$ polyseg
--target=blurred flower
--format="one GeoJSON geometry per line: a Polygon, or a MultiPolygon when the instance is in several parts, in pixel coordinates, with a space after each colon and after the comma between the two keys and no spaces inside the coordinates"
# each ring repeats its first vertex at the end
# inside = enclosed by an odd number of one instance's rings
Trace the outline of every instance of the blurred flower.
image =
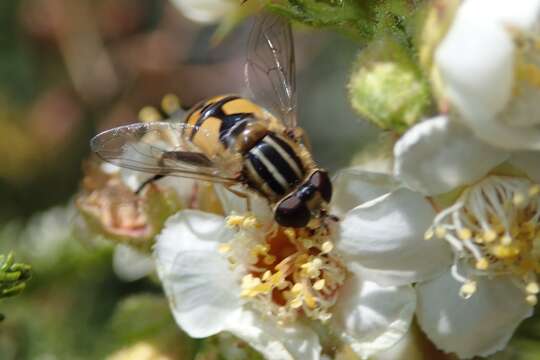
{"type": "MultiPolygon", "coordinates": [[[[351,261],[342,248],[334,248],[335,238],[348,238],[347,246],[352,249],[364,236],[365,228],[356,226],[354,206],[386,190],[387,177],[350,170],[342,173],[337,179],[335,199],[331,211],[344,219],[337,224],[330,221],[315,228],[292,229],[279,227],[273,220],[268,208],[260,202],[254,208],[254,214],[231,215],[226,218],[198,211],[182,211],[168,220],[156,243],[155,252],[157,270],[179,326],[192,337],[201,338],[228,331],[244,340],[269,359],[321,359],[321,347],[317,333],[308,326],[308,320],[315,320],[327,325],[338,339],[348,344],[358,355],[365,358],[398,342],[408,329],[415,304],[415,300],[410,287],[382,287],[364,276],[362,264],[351,261]]],[[[230,210],[239,209],[233,201],[224,206],[230,210]]]]}
{"type": "Polygon", "coordinates": [[[525,0],[514,3],[503,0],[465,0],[459,7],[447,33],[435,50],[434,59],[435,72],[434,79],[436,86],[440,86],[444,101],[448,102],[451,110],[456,110],[460,115],[459,119],[472,130],[479,138],[495,146],[512,149],[540,149],[540,130],[538,114],[540,110],[538,99],[540,95],[540,0],[525,0]]]}
{"type": "Polygon", "coordinates": [[[160,349],[150,343],[144,342],[140,342],[120,350],[111,355],[106,358],[109,360],[173,360],[176,358],[174,356],[170,356],[160,351],[160,349]]]}
{"type": "Polygon", "coordinates": [[[139,195],[134,192],[143,182],[137,179],[140,175],[134,172],[125,172],[114,166],[106,164],[100,165],[96,163],[87,162],[85,168],[86,175],[82,184],[82,190],[76,201],[77,207],[92,230],[114,240],[131,245],[143,251],[148,251],[152,245],[153,238],[160,230],[162,225],[166,218],[181,208],[181,200],[177,193],[172,189],[163,188],[153,184],[148,185],[139,195]]]}
{"type": "Polygon", "coordinates": [[[189,19],[193,21],[206,24],[209,23],[214,23],[219,21],[231,14],[239,8],[241,4],[241,0],[171,0],[172,3],[189,19]]]}
{"type": "Polygon", "coordinates": [[[454,352],[460,357],[486,356],[503,348],[521,321],[531,315],[540,289],[536,277],[540,270],[539,263],[538,240],[540,233],[540,178],[538,158],[535,153],[516,153],[511,156],[480,141],[461,125],[443,116],[420,123],[410,129],[395,145],[395,172],[405,185],[419,192],[399,188],[387,196],[364,206],[365,219],[356,226],[370,229],[364,237],[372,237],[377,246],[376,252],[370,251],[365,240],[358,248],[359,263],[364,256],[387,266],[387,278],[378,280],[391,286],[415,281],[418,300],[417,315],[420,326],[437,347],[447,352],[454,352]]]}

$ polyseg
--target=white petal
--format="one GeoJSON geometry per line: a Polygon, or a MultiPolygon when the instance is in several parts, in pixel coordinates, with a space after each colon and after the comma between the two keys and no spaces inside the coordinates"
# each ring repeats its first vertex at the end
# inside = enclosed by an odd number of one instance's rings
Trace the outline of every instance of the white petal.
{"type": "Polygon", "coordinates": [[[396,176],[412,189],[431,195],[443,193],[476,180],[485,175],[493,168],[505,160],[508,155],[505,151],[499,150],[478,140],[464,127],[446,117],[441,116],[423,122],[409,129],[396,144],[394,150],[395,158],[395,170],[396,176]]]}
{"type": "Polygon", "coordinates": [[[508,162],[519,170],[524,172],[531,180],[537,183],[540,183],[540,152],[529,151],[517,152],[513,153],[508,162]]]}
{"type": "Polygon", "coordinates": [[[192,337],[197,338],[207,337],[218,333],[226,329],[229,319],[237,314],[241,308],[239,278],[230,269],[226,258],[216,251],[187,251],[178,253],[169,272],[160,272],[159,276],[170,302],[174,317],[180,327],[192,337]]]}
{"type": "Polygon", "coordinates": [[[151,273],[154,269],[154,260],[151,255],[138,251],[132,247],[125,245],[117,245],[113,255],[113,268],[116,275],[121,279],[125,281],[133,281],[141,279],[151,273]]]}
{"type": "Polygon", "coordinates": [[[491,280],[483,278],[478,281],[477,290],[470,299],[465,300],[459,296],[460,284],[448,272],[439,278],[417,285],[418,304],[417,315],[420,326],[437,347],[447,352],[455,352],[460,358],[470,358],[474,356],[486,356],[504,348],[513,333],[522,320],[532,315],[532,307],[526,304],[524,292],[516,287],[509,277],[498,277],[491,280]]]}
{"type": "Polygon", "coordinates": [[[455,19],[449,31],[437,49],[435,55],[435,63],[440,71],[446,93],[452,104],[456,106],[465,118],[473,122],[477,116],[485,115],[493,116],[504,108],[510,99],[512,89],[514,62],[514,45],[510,34],[498,23],[485,19],[483,15],[479,17],[465,10],[470,1],[466,1],[464,6],[459,9],[455,19]]]}
{"type": "Polygon", "coordinates": [[[332,214],[342,217],[349,210],[365,202],[373,199],[394,190],[398,187],[398,182],[391,176],[384,174],[368,172],[355,168],[348,168],[338,172],[337,176],[333,180],[333,194],[331,206],[331,210],[332,214]]]}
{"type": "Polygon", "coordinates": [[[316,360],[320,359],[321,347],[316,333],[308,327],[298,322],[293,325],[287,326],[279,326],[274,319],[262,316],[256,312],[245,309],[234,316],[230,318],[227,330],[247,342],[251,346],[262,354],[268,360],[316,360]]]}
{"type": "Polygon", "coordinates": [[[399,285],[422,280],[435,276],[439,272],[444,270],[451,262],[451,251],[445,241],[432,240],[428,241],[424,240],[425,232],[431,224],[435,214],[432,208],[425,198],[419,194],[406,189],[398,189],[392,193],[358,207],[350,211],[341,223],[341,235],[337,243],[337,248],[347,262],[348,267],[358,269],[358,266],[368,269],[365,276],[384,285],[399,285]]]}
{"type": "Polygon", "coordinates": [[[340,291],[340,297],[334,308],[332,326],[334,330],[358,355],[364,359],[378,352],[389,348],[396,344],[408,331],[416,305],[414,290],[410,286],[396,287],[382,287],[373,282],[363,281],[357,276],[351,276],[340,291]]]}
{"type": "Polygon", "coordinates": [[[184,210],[170,217],[166,222],[162,231],[157,237],[154,249],[154,255],[156,259],[156,265],[158,272],[169,272],[170,267],[174,262],[176,257],[180,252],[191,251],[217,251],[218,247],[220,243],[232,240],[232,233],[225,226],[224,218],[220,216],[195,210],[184,210]]]}
{"type": "Polygon", "coordinates": [[[466,13],[469,17],[474,18],[478,21],[496,21],[502,26],[506,27],[510,26],[525,30],[531,29],[539,20],[540,12],[540,0],[520,0],[519,2],[513,3],[506,0],[475,0],[464,2],[460,9],[460,13],[466,13]]]}

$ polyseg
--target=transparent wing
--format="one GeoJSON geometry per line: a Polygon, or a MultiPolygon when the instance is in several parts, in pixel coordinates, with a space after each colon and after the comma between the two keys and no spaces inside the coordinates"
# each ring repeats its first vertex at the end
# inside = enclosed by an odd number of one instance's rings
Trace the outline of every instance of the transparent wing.
{"type": "Polygon", "coordinates": [[[257,19],[249,37],[247,58],[245,69],[246,84],[255,101],[266,108],[277,116],[279,115],[287,128],[297,128],[296,109],[295,58],[291,27],[287,21],[276,15],[265,13],[257,19]]]}
{"type": "Polygon", "coordinates": [[[191,142],[186,140],[182,136],[183,131],[193,127],[183,123],[155,122],[148,123],[137,123],[119,127],[100,133],[91,140],[91,149],[103,160],[121,167],[148,173],[182,177],[222,183],[233,183],[237,181],[231,176],[224,174],[218,159],[210,159],[191,142]]]}

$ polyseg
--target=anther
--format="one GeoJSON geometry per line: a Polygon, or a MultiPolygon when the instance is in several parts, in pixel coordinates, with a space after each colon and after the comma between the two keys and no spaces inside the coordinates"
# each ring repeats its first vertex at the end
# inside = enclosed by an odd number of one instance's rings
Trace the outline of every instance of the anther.
{"type": "Polygon", "coordinates": [[[526,301],[529,305],[534,306],[537,304],[538,300],[537,296],[531,294],[526,296],[526,301]]]}
{"type": "Polygon", "coordinates": [[[483,231],[483,238],[485,242],[490,243],[488,242],[492,242],[497,239],[497,234],[494,230],[490,229],[483,231]]]}
{"type": "Polygon", "coordinates": [[[514,194],[513,197],[512,201],[515,206],[519,206],[526,202],[526,196],[522,193],[518,192],[514,194]]]}
{"type": "Polygon", "coordinates": [[[425,233],[424,235],[424,239],[427,240],[431,240],[433,238],[434,234],[433,228],[430,227],[425,233]]]}
{"type": "Polygon", "coordinates": [[[322,244],[322,252],[326,254],[326,253],[330,253],[333,250],[334,246],[331,241],[327,241],[322,244]]]}
{"type": "Polygon", "coordinates": [[[464,298],[464,299],[468,299],[475,293],[477,289],[477,285],[475,281],[467,281],[460,289],[460,296],[464,298]]]}
{"type": "Polygon", "coordinates": [[[288,237],[287,238],[292,241],[296,239],[296,233],[294,229],[292,228],[287,228],[284,230],[284,234],[288,237]]]}
{"type": "Polygon", "coordinates": [[[170,115],[179,109],[181,105],[179,99],[176,95],[172,94],[168,94],[163,97],[163,98],[161,102],[161,106],[166,113],[170,115]]]}
{"type": "Polygon", "coordinates": [[[531,282],[527,284],[526,288],[526,292],[530,294],[536,294],[540,293],[540,287],[538,283],[536,282],[531,282]]]}
{"type": "Polygon", "coordinates": [[[321,279],[317,281],[313,284],[313,289],[319,291],[323,289],[325,285],[325,280],[323,279],[321,279]]]}
{"type": "Polygon", "coordinates": [[[457,233],[459,238],[462,240],[467,240],[471,238],[472,237],[472,233],[470,229],[466,228],[460,228],[457,233]]]}
{"type": "Polygon", "coordinates": [[[437,238],[441,239],[445,237],[447,232],[445,228],[441,226],[437,226],[435,229],[435,234],[437,237],[437,238]]]}
{"type": "Polygon", "coordinates": [[[153,107],[149,106],[147,106],[142,108],[139,112],[138,116],[140,120],[141,121],[147,123],[161,120],[162,118],[158,110],[153,107]]]}
{"type": "Polygon", "coordinates": [[[489,267],[489,263],[487,259],[485,258],[481,258],[476,261],[476,268],[479,270],[485,270],[489,267]]]}

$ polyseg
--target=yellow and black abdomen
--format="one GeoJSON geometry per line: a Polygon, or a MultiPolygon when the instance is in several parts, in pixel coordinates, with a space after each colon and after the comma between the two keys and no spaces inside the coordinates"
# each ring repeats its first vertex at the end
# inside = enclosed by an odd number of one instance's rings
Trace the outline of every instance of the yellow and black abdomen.
{"type": "Polygon", "coordinates": [[[263,194],[272,201],[276,201],[293,190],[305,178],[306,172],[305,166],[295,150],[294,145],[289,142],[282,135],[270,132],[246,153],[244,163],[245,169],[244,171],[249,185],[263,194]]]}
{"type": "Polygon", "coordinates": [[[208,156],[212,158],[217,155],[221,154],[232,146],[238,137],[246,128],[250,122],[255,122],[263,118],[263,113],[261,108],[249,100],[235,95],[227,95],[212,98],[200,104],[193,108],[186,118],[186,123],[192,126],[185,130],[184,136],[208,156]]]}

